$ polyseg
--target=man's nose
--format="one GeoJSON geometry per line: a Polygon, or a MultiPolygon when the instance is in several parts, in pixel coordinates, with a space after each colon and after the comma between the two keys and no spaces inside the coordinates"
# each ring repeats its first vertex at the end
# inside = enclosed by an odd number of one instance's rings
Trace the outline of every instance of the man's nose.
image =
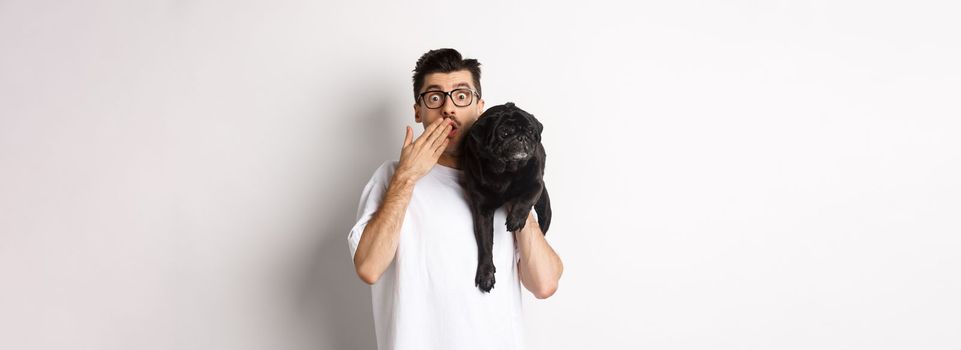
{"type": "Polygon", "coordinates": [[[442,108],[443,110],[443,114],[446,116],[453,116],[455,111],[457,107],[454,105],[452,96],[448,96],[444,97],[446,98],[445,102],[442,108]]]}

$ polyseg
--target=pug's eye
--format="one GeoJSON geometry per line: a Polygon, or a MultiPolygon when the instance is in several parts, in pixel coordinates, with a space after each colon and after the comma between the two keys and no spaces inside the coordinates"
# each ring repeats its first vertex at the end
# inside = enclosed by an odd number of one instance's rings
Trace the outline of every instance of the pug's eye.
{"type": "Polygon", "coordinates": [[[502,138],[507,137],[509,133],[508,130],[504,129],[501,129],[499,135],[502,138]]]}

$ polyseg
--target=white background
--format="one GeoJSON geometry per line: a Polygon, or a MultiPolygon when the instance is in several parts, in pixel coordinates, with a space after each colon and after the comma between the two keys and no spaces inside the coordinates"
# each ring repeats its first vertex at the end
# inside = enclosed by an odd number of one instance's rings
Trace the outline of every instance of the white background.
{"type": "Polygon", "coordinates": [[[410,75],[417,57],[431,48],[453,47],[483,63],[482,85],[487,106],[513,101],[542,120],[554,217],[548,239],[566,264],[558,292],[547,300],[525,299],[531,349],[961,349],[961,64],[961,11],[953,2],[817,1],[661,1],[642,4],[608,3],[410,1],[385,3],[296,1],[0,1],[0,349],[374,349],[370,289],[354,274],[346,241],[363,185],[381,162],[398,157],[406,125],[414,126],[410,75]]]}

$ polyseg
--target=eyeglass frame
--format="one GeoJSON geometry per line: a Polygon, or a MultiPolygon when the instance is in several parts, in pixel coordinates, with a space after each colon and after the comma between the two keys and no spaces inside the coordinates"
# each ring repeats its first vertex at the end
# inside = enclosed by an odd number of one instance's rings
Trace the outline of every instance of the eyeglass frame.
{"type": "Polygon", "coordinates": [[[456,102],[454,102],[452,94],[454,91],[465,90],[469,91],[478,98],[481,98],[480,94],[473,90],[469,88],[457,88],[447,92],[440,90],[431,90],[423,92],[418,95],[418,102],[421,102],[425,108],[432,109],[437,109],[441,108],[445,106],[448,99],[450,99],[455,106],[460,107],[465,107],[469,106],[474,103],[474,99],[472,98],[470,103],[466,105],[462,106],[457,105],[456,102]],[[440,106],[436,107],[430,107],[425,103],[423,98],[425,94],[432,93],[439,93],[437,92],[445,94],[443,102],[440,106]]]}

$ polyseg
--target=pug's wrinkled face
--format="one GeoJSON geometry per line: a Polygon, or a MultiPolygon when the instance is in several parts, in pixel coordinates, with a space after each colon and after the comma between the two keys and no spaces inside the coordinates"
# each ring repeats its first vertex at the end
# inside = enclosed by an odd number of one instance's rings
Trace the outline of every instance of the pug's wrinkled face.
{"type": "Polygon", "coordinates": [[[495,148],[494,153],[498,155],[502,160],[511,161],[525,162],[533,156],[535,143],[540,141],[540,135],[532,119],[524,115],[524,112],[514,111],[502,117],[504,119],[499,123],[494,131],[497,142],[494,142],[495,148]]]}
{"type": "MultiPolygon", "coordinates": [[[[483,147],[487,152],[487,156],[499,164],[494,168],[500,171],[500,165],[503,164],[504,170],[512,172],[527,165],[527,162],[534,157],[537,145],[541,140],[542,124],[530,114],[516,107],[511,102],[501,106],[496,106],[484,113],[492,118],[480,124],[487,128],[483,147]]],[[[482,115],[481,120],[486,117],[482,115]]]]}

